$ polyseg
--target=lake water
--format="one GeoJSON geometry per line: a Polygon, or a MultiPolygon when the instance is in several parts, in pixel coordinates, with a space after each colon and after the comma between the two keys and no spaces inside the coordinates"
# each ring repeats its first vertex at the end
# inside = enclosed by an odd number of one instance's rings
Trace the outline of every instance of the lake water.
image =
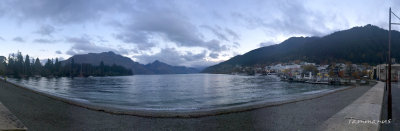
{"type": "Polygon", "coordinates": [[[222,107],[262,101],[269,101],[273,102],[291,99],[296,97],[334,90],[343,87],[324,85],[316,85],[304,83],[291,83],[280,81],[278,77],[274,76],[245,76],[233,75],[211,74],[179,74],[175,75],[139,75],[129,76],[107,77],[71,78],[43,78],[15,79],[11,78],[8,80],[32,89],[47,93],[61,97],[97,105],[126,109],[161,110],[187,110],[206,109],[222,107]]]}

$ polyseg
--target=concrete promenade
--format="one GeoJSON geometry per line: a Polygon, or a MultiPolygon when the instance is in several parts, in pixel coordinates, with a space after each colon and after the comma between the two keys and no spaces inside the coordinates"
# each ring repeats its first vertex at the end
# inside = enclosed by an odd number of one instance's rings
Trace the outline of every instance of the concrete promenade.
{"type": "Polygon", "coordinates": [[[324,122],[342,110],[348,105],[361,96],[367,91],[371,89],[371,86],[359,86],[330,94],[317,98],[280,105],[262,108],[241,112],[218,115],[193,118],[161,118],[141,117],[129,115],[119,115],[96,111],[76,106],[57,100],[41,95],[5,82],[0,82],[0,101],[31,130],[314,130],[324,122]]]}
{"type": "MultiPolygon", "coordinates": [[[[381,130],[386,131],[395,131],[400,129],[400,82],[392,82],[392,119],[390,124],[385,124],[381,125],[381,130]]],[[[384,107],[382,115],[383,119],[387,119],[387,96],[384,97],[386,98],[385,100],[384,107]]]]}
{"type": "Polygon", "coordinates": [[[19,121],[17,117],[12,114],[0,101],[0,131],[7,130],[13,130],[17,131],[19,130],[23,131],[28,129],[19,121]]]}
{"type": "Polygon", "coordinates": [[[385,121],[380,121],[381,119],[382,104],[383,100],[385,83],[379,81],[375,86],[368,91],[352,103],[334,115],[324,122],[320,128],[321,130],[334,131],[379,131],[379,125],[385,121]]]}

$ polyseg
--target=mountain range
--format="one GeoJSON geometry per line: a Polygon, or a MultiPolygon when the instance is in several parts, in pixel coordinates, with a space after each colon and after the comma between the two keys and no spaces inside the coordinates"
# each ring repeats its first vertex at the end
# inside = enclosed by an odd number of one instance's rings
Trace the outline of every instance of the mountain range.
{"type": "MultiPolygon", "coordinates": [[[[380,64],[385,62],[387,57],[388,41],[388,31],[373,25],[366,25],[364,26],[356,27],[346,30],[338,31],[322,37],[292,37],[278,44],[257,48],[242,55],[238,55],[228,60],[206,68],[201,72],[206,73],[230,73],[238,66],[263,66],[277,63],[281,63],[295,61],[297,60],[311,62],[319,64],[329,64],[335,62],[350,62],[358,64],[365,63],[372,65],[380,64]]],[[[130,58],[119,55],[112,52],[105,52],[101,53],[94,53],[75,55],[61,63],[69,63],[73,58],[75,63],[85,63],[95,65],[99,65],[102,60],[106,66],[108,65],[116,64],[132,70],[133,74],[179,74],[196,73],[200,72],[199,69],[181,66],[172,66],[157,60],[151,63],[145,65],[134,61],[130,58]]],[[[400,59],[400,32],[396,31],[392,31],[392,58],[400,59]]]]}
{"type": "Polygon", "coordinates": [[[74,63],[78,64],[82,63],[94,65],[98,65],[102,62],[102,60],[105,65],[113,65],[113,64],[125,67],[127,69],[131,69],[134,75],[135,74],[180,74],[197,73],[201,71],[199,69],[181,66],[174,66],[161,62],[157,60],[152,63],[146,64],[146,65],[136,62],[129,58],[121,55],[115,54],[116,53],[109,51],[111,52],[96,53],[92,53],[75,55],[66,60],[61,62],[62,64],[66,64],[70,63],[73,59],[74,63]]]}
{"type": "MultiPolygon", "coordinates": [[[[259,48],[248,52],[242,55],[238,55],[228,60],[207,68],[201,71],[205,73],[231,73],[236,66],[242,66],[269,65],[275,63],[288,62],[297,60],[317,63],[318,64],[329,64],[335,62],[350,62],[359,64],[364,63],[368,63],[372,65],[380,64],[385,62],[387,57],[388,43],[388,30],[383,29],[373,25],[365,25],[367,26],[356,27],[346,30],[338,31],[322,37],[292,37],[282,42],[282,43],[259,48]]],[[[400,32],[396,31],[391,31],[392,39],[392,58],[400,59],[400,32]]]]}

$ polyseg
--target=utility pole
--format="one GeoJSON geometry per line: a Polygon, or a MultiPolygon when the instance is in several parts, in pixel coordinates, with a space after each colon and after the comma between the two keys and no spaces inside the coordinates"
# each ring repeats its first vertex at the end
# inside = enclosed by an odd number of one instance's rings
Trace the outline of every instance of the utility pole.
{"type": "Polygon", "coordinates": [[[389,58],[388,65],[388,74],[387,72],[388,76],[387,78],[388,94],[388,119],[392,119],[392,103],[391,86],[391,23],[392,25],[391,20],[391,16],[392,12],[390,7],[389,10],[389,24],[388,41],[388,60],[389,58]]]}
{"type": "Polygon", "coordinates": [[[391,66],[392,62],[391,55],[391,25],[400,25],[400,23],[392,23],[391,20],[391,16],[394,15],[399,21],[400,19],[400,17],[399,17],[394,13],[391,11],[391,8],[389,8],[389,24],[388,41],[388,66],[387,79],[387,83],[386,83],[388,90],[388,119],[392,119],[392,101],[391,84],[391,66]]]}

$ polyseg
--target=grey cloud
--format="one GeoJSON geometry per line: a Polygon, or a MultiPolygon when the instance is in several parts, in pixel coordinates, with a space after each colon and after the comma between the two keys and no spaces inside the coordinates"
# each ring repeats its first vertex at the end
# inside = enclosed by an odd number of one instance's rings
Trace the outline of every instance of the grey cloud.
{"type": "Polygon", "coordinates": [[[0,40],[4,41],[6,40],[2,37],[0,37],[0,40]]]}
{"type": "Polygon", "coordinates": [[[221,32],[219,31],[221,31],[221,27],[217,26],[213,27],[207,25],[203,25],[200,27],[202,27],[209,30],[219,38],[219,39],[227,41],[231,41],[227,38],[227,36],[221,32]]]}
{"type": "Polygon", "coordinates": [[[269,16],[267,18],[252,14],[245,14],[237,12],[231,12],[232,19],[238,19],[245,23],[248,28],[259,28],[261,27],[268,32],[273,33],[280,33],[292,35],[293,34],[305,34],[316,35],[318,36],[331,31],[326,26],[324,21],[328,21],[326,15],[330,14],[323,14],[320,12],[315,12],[310,10],[306,8],[302,1],[293,0],[291,1],[268,1],[271,8],[264,8],[265,16],[269,16]]]}
{"type": "Polygon", "coordinates": [[[314,12],[306,9],[304,5],[299,1],[287,1],[284,5],[282,9],[283,19],[277,19],[274,21],[270,23],[267,24],[270,26],[276,26],[281,30],[290,30],[290,32],[302,33],[306,33],[314,35],[320,35],[324,33],[319,30],[319,28],[323,28],[325,30],[327,29],[324,24],[320,21],[324,21],[324,14],[320,14],[319,12],[314,12]]]}
{"type": "Polygon", "coordinates": [[[201,34],[196,26],[190,22],[189,22],[188,18],[183,15],[178,11],[171,9],[167,8],[157,7],[152,8],[146,7],[150,9],[143,9],[144,11],[137,12],[136,14],[132,15],[130,19],[124,23],[115,24],[122,31],[115,35],[115,39],[116,38],[126,43],[132,43],[136,45],[142,49],[148,49],[156,46],[158,44],[153,41],[153,37],[160,37],[167,41],[174,42],[177,46],[192,47],[202,47],[213,51],[217,51],[226,50],[227,48],[222,45],[217,40],[205,41],[202,34],[201,34]]]}
{"type": "Polygon", "coordinates": [[[0,3],[8,6],[0,6],[5,14],[12,17],[22,20],[30,19],[42,21],[49,20],[59,23],[74,23],[85,22],[89,20],[94,20],[99,19],[104,12],[109,11],[121,9],[127,9],[129,4],[125,4],[125,1],[112,2],[108,0],[37,0],[33,1],[19,0],[5,0],[0,3]]]}
{"type": "Polygon", "coordinates": [[[217,19],[225,20],[224,16],[225,18],[225,16],[215,10],[212,10],[211,13],[214,18],[217,19]]]}
{"type": "MultiPolygon", "coordinates": [[[[117,38],[127,43],[134,43],[140,46],[140,48],[153,47],[156,45],[150,40],[153,36],[162,35],[168,40],[175,42],[179,45],[191,47],[203,47],[207,48],[201,34],[193,24],[181,13],[187,10],[180,11],[183,2],[167,1],[134,1],[121,0],[116,2],[107,0],[37,0],[34,2],[28,2],[25,0],[5,0],[0,2],[0,16],[2,12],[8,16],[17,18],[23,21],[27,20],[50,21],[63,24],[74,23],[79,23],[101,19],[106,14],[112,14],[132,15],[132,19],[126,20],[130,23],[122,24],[121,32],[117,34],[117,38]],[[124,29],[126,26],[131,28],[124,29]]],[[[320,30],[328,29],[322,21],[326,21],[325,15],[318,12],[314,12],[306,8],[303,1],[294,0],[290,1],[256,1],[252,2],[232,1],[229,7],[222,8],[230,11],[226,12],[222,11],[214,12],[222,2],[213,6],[208,4],[212,2],[192,2],[196,4],[203,4],[207,5],[206,9],[210,8],[210,13],[217,18],[222,18],[225,13],[232,12],[233,22],[239,19],[244,20],[247,26],[265,27],[267,31],[272,32],[319,34],[324,32],[320,30]],[[240,10],[248,4],[250,8],[259,9],[263,9],[254,14],[250,10],[239,14],[236,10],[240,10]]],[[[229,29],[223,29],[215,35],[225,41],[227,36],[222,34],[223,30],[235,39],[239,39],[239,35],[229,29]]],[[[223,21],[229,21],[228,18],[223,21]]]]}
{"type": "Polygon", "coordinates": [[[136,45],[138,49],[143,50],[147,50],[151,49],[151,48],[156,46],[157,44],[151,41],[150,34],[149,34],[145,32],[126,32],[122,34],[118,34],[114,37],[126,43],[132,43],[136,45]]]}
{"type": "Polygon", "coordinates": [[[41,38],[33,40],[33,42],[39,43],[50,44],[58,42],[58,40],[44,39],[41,38]]]}
{"type": "Polygon", "coordinates": [[[14,40],[12,41],[21,42],[22,42],[22,43],[26,41],[21,37],[16,37],[12,39],[14,40]]]}
{"type": "MultiPolygon", "coordinates": [[[[205,25],[200,26],[209,30],[215,34],[218,38],[218,40],[214,39],[206,42],[203,44],[205,45],[212,51],[224,51],[229,49],[227,45],[224,45],[220,44],[220,40],[223,40],[229,42],[233,40],[239,39],[238,38],[237,34],[232,31],[232,30],[225,28],[225,32],[226,31],[230,30],[230,34],[229,32],[227,36],[225,33],[224,33],[219,30],[221,30],[223,31],[224,29],[218,26],[212,27],[205,25]],[[233,35],[233,38],[228,38],[228,35],[233,35]]],[[[231,43],[230,47],[237,47],[237,42],[232,42],[234,43],[231,43]]]]}
{"type": "Polygon", "coordinates": [[[273,45],[277,43],[272,42],[268,41],[270,42],[263,42],[258,45],[261,47],[263,47],[273,45]]]}
{"type": "Polygon", "coordinates": [[[87,35],[84,35],[80,37],[71,37],[66,39],[66,42],[77,44],[81,44],[92,43],[90,42],[91,38],[87,35]]]}
{"type": "Polygon", "coordinates": [[[214,39],[215,40],[211,40],[209,41],[204,43],[204,44],[209,50],[214,51],[223,51],[228,50],[228,47],[225,45],[221,45],[219,41],[214,39]]]}
{"type": "Polygon", "coordinates": [[[231,45],[235,48],[237,48],[241,45],[237,42],[233,42],[233,45],[231,45]]]}
{"type": "Polygon", "coordinates": [[[0,3],[0,16],[1,18],[4,14],[5,13],[4,8],[4,4],[0,3]]]}
{"type": "Polygon", "coordinates": [[[93,40],[88,36],[86,35],[84,35],[80,37],[73,37],[66,39],[66,42],[71,43],[73,43],[72,47],[67,51],[65,53],[69,55],[81,54],[92,53],[98,53],[103,52],[112,51],[116,53],[123,54],[127,53],[128,51],[121,49],[117,50],[112,48],[101,46],[99,46],[90,41],[93,40]]]}
{"type": "Polygon", "coordinates": [[[109,41],[105,39],[101,36],[96,36],[99,42],[109,42],[109,41]]]}
{"type": "Polygon", "coordinates": [[[230,29],[226,28],[225,29],[225,30],[228,34],[232,36],[234,40],[239,40],[240,38],[240,36],[236,33],[230,29]]]}
{"type": "Polygon", "coordinates": [[[58,54],[62,54],[62,52],[58,50],[54,53],[58,54]]]}
{"type": "Polygon", "coordinates": [[[239,39],[239,35],[232,30],[228,28],[223,28],[217,25],[213,26],[214,27],[207,25],[201,25],[200,27],[210,30],[219,40],[223,40],[228,41],[237,40],[239,39]]]}
{"type": "Polygon", "coordinates": [[[210,57],[215,59],[219,57],[219,54],[217,53],[210,53],[209,56],[210,57]]]}
{"type": "Polygon", "coordinates": [[[204,64],[209,65],[210,65],[210,62],[205,61],[204,58],[206,55],[206,51],[201,52],[203,53],[195,54],[190,52],[186,52],[185,54],[180,53],[180,52],[173,48],[164,48],[166,49],[162,49],[160,52],[153,55],[141,55],[136,57],[140,63],[148,63],[152,62],[156,60],[159,60],[168,64],[173,65],[189,66],[191,67],[196,66],[201,66],[199,65],[196,64],[202,63],[204,63],[200,65],[203,66],[204,64]]]}
{"type": "Polygon", "coordinates": [[[182,58],[187,61],[194,61],[203,59],[206,55],[206,51],[204,50],[203,52],[198,54],[194,54],[191,52],[186,52],[186,54],[181,56],[183,57],[182,58]]]}
{"type": "Polygon", "coordinates": [[[34,33],[37,33],[43,36],[52,36],[52,32],[53,34],[56,30],[54,29],[56,28],[50,25],[44,25],[40,27],[39,30],[38,30],[34,33]]]}

